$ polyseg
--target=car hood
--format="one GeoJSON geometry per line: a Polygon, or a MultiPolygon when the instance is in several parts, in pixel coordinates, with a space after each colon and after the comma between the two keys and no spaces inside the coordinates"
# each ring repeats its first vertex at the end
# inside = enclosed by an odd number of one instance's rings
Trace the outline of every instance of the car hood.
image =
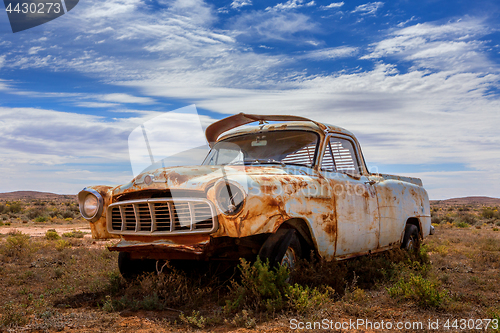
{"type": "Polygon", "coordinates": [[[271,165],[261,166],[235,166],[190,166],[161,168],[141,173],[130,182],[117,187],[113,191],[113,196],[144,190],[185,190],[204,191],[219,179],[225,177],[229,179],[240,179],[247,176],[253,178],[264,175],[278,176],[281,175],[311,175],[313,170],[305,167],[271,165]]]}

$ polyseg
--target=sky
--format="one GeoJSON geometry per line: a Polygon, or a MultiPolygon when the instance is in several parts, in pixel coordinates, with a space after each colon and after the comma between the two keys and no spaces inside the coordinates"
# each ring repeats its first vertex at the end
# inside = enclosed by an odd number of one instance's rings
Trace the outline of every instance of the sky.
{"type": "Polygon", "coordinates": [[[356,1],[271,1],[237,0],[207,2],[199,0],[84,0],[66,14],[45,24],[13,34],[5,11],[0,12],[0,191],[32,190],[74,195],[87,185],[119,185],[133,178],[126,139],[137,126],[165,112],[195,104],[203,126],[236,113],[297,115],[346,128],[357,136],[370,169],[377,172],[420,177],[431,199],[471,196],[500,197],[500,5],[497,0],[457,1],[430,0],[356,1]]]}

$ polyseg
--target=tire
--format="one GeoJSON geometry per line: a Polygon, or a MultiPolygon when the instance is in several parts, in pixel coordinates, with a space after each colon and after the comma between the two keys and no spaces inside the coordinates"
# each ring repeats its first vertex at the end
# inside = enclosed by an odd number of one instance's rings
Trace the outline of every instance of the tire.
{"type": "Polygon", "coordinates": [[[419,249],[420,245],[420,241],[419,236],[418,229],[415,225],[409,224],[407,224],[405,230],[405,234],[403,239],[402,248],[408,251],[416,251],[419,249]]]}
{"type": "Polygon", "coordinates": [[[118,266],[121,276],[128,281],[132,280],[144,273],[151,272],[156,272],[155,262],[157,261],[149,259],[139,260],[135,260],[130,258],[130,253],[126,252],[120,252],[118,258],[118,266]]]}
{"type": "Polygon", "coordinates": [[[260,249],[258,255],[264,261],[268,260],[271,267],[273,267],[286,264],[291,270],[296,265],[297,261],[301,256],[301,247],[297,232],[293,229],[281,229],[269,236],[260,249]]]}
{"type": "Polygon", "coordinates": [[[278,261],[281,266],[285,266],[291,271],[293,271],[296,267],[298,261],[301,256],[301,247],[300,242],[298,236],[294,233],[290,242],[285,252],[285,253],[279,261],[278,261]]]}

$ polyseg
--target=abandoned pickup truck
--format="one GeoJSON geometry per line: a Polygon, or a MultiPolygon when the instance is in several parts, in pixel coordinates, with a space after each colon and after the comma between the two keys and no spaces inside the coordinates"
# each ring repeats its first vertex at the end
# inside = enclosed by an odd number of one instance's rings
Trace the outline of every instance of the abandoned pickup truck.
{"type": "Polygon", "coordinates": [[[283,264],[293,267],[297,259],[303,256],[309,257],[311,252],[327,260],[339,260],[400,247],[410,249],[415,248],[423,238],[433,233],[428,197],[420,179],[407,177],[370,173],[367,168],[358,141],[352,133],[341,128],[294,116],[251,115],[241,113],[216,122],[207,127],[205,134],[211,148],[202,165],[161,168],[145,171],[126,184],[117,187],[93,186],[85,188],[78,195],[81,214],[90,222],[93,237],[98,239],[119,238],[120,242],[108,249],[119,252],[119,267],[122,275],[129,276],[145,268],[145,262],[181,261],[194,264],[198,261],[236,261],[240,258],[255,259],[258,255],[269,260],[271,264],[283,264]],[[247,126],[253,122],[259,122],[258,126],[247,126]]]}

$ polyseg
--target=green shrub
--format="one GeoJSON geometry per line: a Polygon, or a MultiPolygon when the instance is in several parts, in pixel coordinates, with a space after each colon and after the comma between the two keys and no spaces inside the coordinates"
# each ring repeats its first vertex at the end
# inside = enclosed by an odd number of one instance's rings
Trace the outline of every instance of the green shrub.
{"type": "Polygon", "coordinates": [[[13,202],[11,203],[6,205],[8,209],[8,212],[15,214],[16,214],[22,211],[23,208],[20,202],[13,202]]]}
{"type": "Polygon", "coordinates": [[[41,208],[31,208],[26,211],[26,216],[31,220],[32,220],[39,216],[43,216],[45,214],[45,210],[41,208]]]}
{"type": "Polygon", "coordinates": [[[16,259],[20,259],[26,255],[30,254],[35,250],[31,247],[30,240],[30,236],[23,233],[19,231],[12,231],[8,236],[5,243],[0,248],[1,253],[5,256],[11,258],[16,259]]]}
{"type": "Polygon", "coordinates": [[[334,289],[326,287],[325,291],[322,292],[316,288],[312,289],[306,285],[305,287],[298,284],[292,285],[294,286],[289,286],[287,291],[285,295],[288,300],[287,307],[291,310],[300,314],[304,314],[311,310],[319,307],[323,305],[329,301],[331,296],[334,294],[334,289]]]}
{"type": "MultiPolygon", "coordinates": [[[[63,239],[57,239],[55,246],[56,250],[61,251],[66,248],[71,247],[71,243],[63,239]]],[[[60,237],[58,234],[57,236],[60,238],[60,237]]]]}
{"type": "Polygon", "coordinates": [[[386,289],[392,298],[415,300],[417,304],[423,308],[442,308],[448,299],[446,290],[440,291],[437,284],[426,279],[420,275],[416,275],[410,272],[407,277],[403,277],[391,287],[386,289]]]}
{"type": "Polygon", "coordinates": [[[459,228],[466,228],[470,227],[470,224],[469,224],[465,222],[456,222],[455,225],[456,226],[459,228]]]}
{"type": "Polygon", "coordinates": [[[493,209],[489,207],[484,207],[482,210],[481,215],[483,218],[488,219],[492,219],[495,215],[495,213],[493,209]]]}
{"type": "Polygon", "coordinates": [[[35,218],[35,222],[45,222],[49,219],[45,216],[39,216],[35,218]]]}
{"type": "Polygon", "coordinates": [[[473,214],[469,213],[460,213],[459,216],[458,221],[460,222],[464,222],[470,225],[471,225],[475,224],[478,220],[477,216],[473,214]]]}
{"type": "Polygon", "coordinates": [[[236,311],[244,308],[257,311],[269,311],[273,312],[283,309],[285,305],[285,296],[289,286],[287,282],[289,275],[287,268],[283,266],[271,269],[267,262],[262,262],[259,257],[253,264],[242,258],[238,267],[241,273],[241,282],[239,283],[233,280],[230,289],[230,296],[226,303],[225,310],[228,312],[236,311]]]}
{"type": "Polygon", "coordinates": [[[62,234],[63,237],[72,238],[83,238],[85,234],[83,231],[77,230],[72,230],[71,232],[67,232],[62,234]]]}
{"type": "Polygon", "coordinates": [[[62,218],[66,219],[69,218],[74,218],[75,216],[75,212],[71,210],[65,210],[62,214],[62,218]]]}
{"type": "Polygon", "coordinates": [[[440,217],[436,216],[432,216],[431,219],[431,223],[434,224],[439,224],[443,221],[442,220],[440,217]]]}
{"type": "Polygon", "coordinates": [[[192,315],[188,316],[184,315],[184,313],[180,313],[179,319],[183,322],[195,328],[199,328],[201,329],[205,327],[207,321],[206,318],[200,315],[199,311],[193,310],[192,315]]]}
{"type": "Polygon", "coordinates": [[[264,262],[258,259],[252,264],[242,258],[238,267],[241,273],[241,281],[238,283],[233,280],[230,289],[229,299],[226,302],[225,311],[228,313],[244,310],[259,312],[263,311],[274,312],[285,309],[297,313],[305,313],[316,308],[329,300],[334,291],[330,288],[324,288],[324,291],[314,288],[297,284],[291,285],[287,282],[289,278],[288,268],[281,266],[274,268],[270,268],[268,262],[264,262]]]}
{"type": "Polygon", "coordinates": [[[57,240],[61,238],[60,236],[55,229],[48,229],[45,234],[45,238],[48,240],[57,240]]]}

